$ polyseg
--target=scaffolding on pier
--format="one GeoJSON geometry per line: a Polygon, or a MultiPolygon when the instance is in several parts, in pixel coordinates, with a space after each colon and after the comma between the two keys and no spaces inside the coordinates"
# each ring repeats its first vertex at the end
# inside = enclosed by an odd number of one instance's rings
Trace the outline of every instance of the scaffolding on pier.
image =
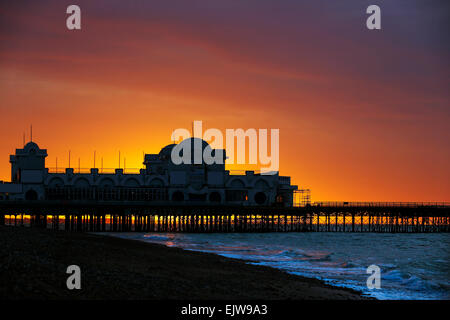
{"type": "Polygon", "coordinates": [[[293,195],[294,197],[294,206],[297,207],[303,207],[311,205],[311,190],[309,189],[300,188],[302,189],[295,190],[293,195]]]}

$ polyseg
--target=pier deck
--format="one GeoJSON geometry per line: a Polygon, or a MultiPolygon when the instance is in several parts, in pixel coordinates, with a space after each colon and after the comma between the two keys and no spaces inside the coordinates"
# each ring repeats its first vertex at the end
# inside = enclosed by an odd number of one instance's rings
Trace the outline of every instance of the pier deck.
{"type": "Polygon", "coordinates": [[[115,231],[172,232],[337,232],[450,232],[450,203],[360,202],[318,202],[305,206],[283,207],[264,207],[221,205],[210,206],[201,204],[163,203],[140,201],[59,201],[55,200],[33,201],[0,201],[0,224],[37,226],[72,231],[115,231]]]}

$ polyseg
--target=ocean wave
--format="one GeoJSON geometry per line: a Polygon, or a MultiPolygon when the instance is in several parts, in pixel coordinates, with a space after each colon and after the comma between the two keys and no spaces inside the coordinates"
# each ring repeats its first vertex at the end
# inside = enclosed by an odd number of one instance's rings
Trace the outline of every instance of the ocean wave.
{"type": "Polygon", "coordinates": [[[144,235],[144,240],[153,241],[163,241],[172,240],[173,238],[167,236],[157,235],[144,235]]]}

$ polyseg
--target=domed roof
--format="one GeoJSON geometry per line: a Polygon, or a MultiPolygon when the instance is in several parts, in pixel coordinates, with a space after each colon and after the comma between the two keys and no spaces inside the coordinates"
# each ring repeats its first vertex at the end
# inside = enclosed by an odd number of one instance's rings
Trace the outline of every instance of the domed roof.
{"type": "Polygon", "coordinates": [[[30,141],[21,149],[16,149],[16,155],[23,156],[33,156],[46,157],[47,155],[47,151],[48,150],[39,148],[39,147],[35,142],[31,141],[30,141]]]}
{"type": "Polygon", "coordinates": [[[189,138],[182,141],[177,145],[178,155],[182,157],[183,157],[183,150],[190,150],[190,158],[191,156],[190,164],[198,163],[199,164],[203,164],[204,160],[203,157],[203,153],[206,148],[211,148],[209,144],[205,141],[203,139],[197,138],[193,137],[195,138],[189,138]],[[195,159],[199,156],[199,159],[200,163],[195,159]]]}
{"type": "MultiPolygon", "coordinates": [[[[203,153],[206,148],[211,148],[207,142],[202,139],[193,137],[195,138],[189,138],[184,140],[180,142],[179,146],[183,149],[188,148],[190,148],[191,152],[192,163],[194,163],[194,156],[196,152],[200,152],[203,161],[203,153]]],[[[182,150],[181,152],[181,156],[183,154],[182,150]]]]}
{"type": "Polygon", "coordinates": [[[177,145],[175,144],[170,144],[166,146],[161,149],[159,153],[160,156],[167,155],[165,156],[170,156],[172,149],[177,145]]]}
{"type": "Polygon", "coordinates": [[[27,152],[29,152],[34,150],[36,152],[38,149],[39,151],[39,146],[35,143],[31,141],[29,142],[25,145],[23,149],[27,152]]]}
{"type": "Polygon", "coordinates": [[[191,137],[180,142],[180,145],[190,144],[190,145],[192,149],[196,148],[201,145],[202,150],[203,150],[210,145],[207,142],[200,138],[191,137]]]}

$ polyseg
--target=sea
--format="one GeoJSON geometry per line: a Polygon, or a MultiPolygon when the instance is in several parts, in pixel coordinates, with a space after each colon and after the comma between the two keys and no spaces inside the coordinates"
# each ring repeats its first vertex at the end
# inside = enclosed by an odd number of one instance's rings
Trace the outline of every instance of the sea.
{"type": "Polygon", "coordinates": [[[450,233],[417,233],[413,234],[399,233],[395,234],[383,233],[331,233],[327,232],[309,233],[169,233],[111,233],[106,234],[123,238],[137,240],[190,250],[212,253],[231,258],[244,260],[250,264],[267,266],[283,270],[289,273],[322,280],[331,285],[355,289],[368,296],[384,300],[427,300],[431,299],[446,300],[450,299],[450,233]],[[367,268],[372,265],[378,266],[380,271],[380,288],[368,288],[367,281],[372,274],[367,268]]]}

